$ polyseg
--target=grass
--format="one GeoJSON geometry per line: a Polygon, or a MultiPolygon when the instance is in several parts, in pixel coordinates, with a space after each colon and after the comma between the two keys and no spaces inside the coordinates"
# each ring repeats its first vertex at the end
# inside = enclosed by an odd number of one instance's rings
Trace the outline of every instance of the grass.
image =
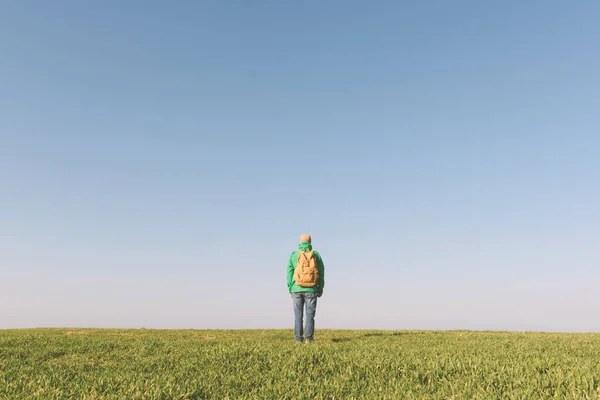
{"type": "Polygon", "coordinates": [[[295,345],[292,332],[283,330],[225,331],[83,330],[51,329],[0,331],[0,399],[339,399],[594,399],[600,398],[600,334],[554,334],[452,331],[448,332],[395,331],[341,331],[317,330],[316,342],[308,345],[295,345]]]}

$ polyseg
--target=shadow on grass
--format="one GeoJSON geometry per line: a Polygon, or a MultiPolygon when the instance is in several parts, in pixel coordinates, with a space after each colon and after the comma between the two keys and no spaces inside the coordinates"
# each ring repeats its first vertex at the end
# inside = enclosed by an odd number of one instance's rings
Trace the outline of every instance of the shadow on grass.
{"type": "Polygon", "coordinates": [[[362,336],[363,337],[367,338],[370,337],[390,337],[407,335],[411,334],[408,332],[394,332],[392,333],[367,333],[362,336]]]}
{"type": "Polygon", "coordinates": [[[412,334],[409,332],[398,332],[386,333],[377,332],[373,333],[366,333],[358,337],[352,338],[333,338],[330,340],[334,343],[349,342],[356,339],[367,338],[390,337],[394,337],[408,335],[412,334]]]}

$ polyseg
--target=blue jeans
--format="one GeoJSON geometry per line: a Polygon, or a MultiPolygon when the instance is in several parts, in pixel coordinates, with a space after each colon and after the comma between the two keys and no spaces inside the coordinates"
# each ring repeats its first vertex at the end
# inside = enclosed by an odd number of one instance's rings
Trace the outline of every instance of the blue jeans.
{"type": "Polygon", "coordinates": [[[292,293],[292,297],[294,310],[295,319],[294,332],[296,341],[303,341],[304,337],[304,333],[307,341],[312,341],[314,338],[314,318],[316,313],[317,299],[317,293],[307,292],[302,293],[292,293]],[[305,304],[306,306],[306,323],[304,331],[303,329],[303,317],[305,304]]]}

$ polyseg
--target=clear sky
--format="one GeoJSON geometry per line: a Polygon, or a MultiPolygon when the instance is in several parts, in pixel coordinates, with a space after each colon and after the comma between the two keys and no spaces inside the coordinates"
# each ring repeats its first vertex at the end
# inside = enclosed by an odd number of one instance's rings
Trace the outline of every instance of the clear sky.
{"type": "Polygon", "coordinates": [[[326,264],[326,288],[317,310],[317,328],[468,329],[600,331],[600,23],[600,2],[596,1],[300,1],[7,1],[0,6],[0,328],[54,326],[178,328],[292,328],[293,316],[285,278],[287,260],[302,232],[310,233],[326,264]]]}

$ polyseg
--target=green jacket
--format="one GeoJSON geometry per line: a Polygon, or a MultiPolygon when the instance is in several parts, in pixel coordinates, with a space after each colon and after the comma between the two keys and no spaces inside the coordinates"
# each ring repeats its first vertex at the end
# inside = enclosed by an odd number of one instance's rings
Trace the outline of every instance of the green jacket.
{"type": "Polygon", "coordinates": [[[302,292],[311,292],[322,293],[325,285],[324,276],[324,263],[319,253],[315,251],[314,254],[316,258],[319,277],[317,284],[313,287],[301,287],[296,284],[293,277],[298,258],[298,252],[312,250],[312,245],[306,241],[299,244],[299,249],[293,252],[290,256],[287,268],[287,281],[289,293],[302,292]]]}

